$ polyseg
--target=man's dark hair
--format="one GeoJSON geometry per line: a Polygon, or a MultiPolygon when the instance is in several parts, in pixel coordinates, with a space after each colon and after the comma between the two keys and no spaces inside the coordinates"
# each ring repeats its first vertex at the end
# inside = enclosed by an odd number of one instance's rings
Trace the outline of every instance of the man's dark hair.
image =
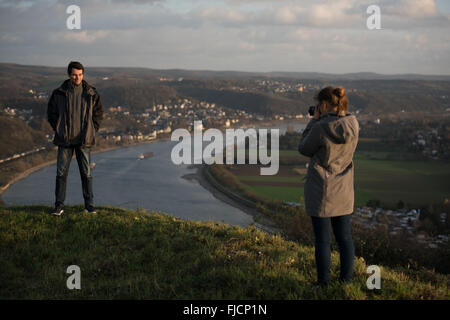
{"type": "Polygon", "coordinates": [[[68,66],[67,71],[68,75],[70,76],[72,69],[73,68],[77,69],[78,70],[82,70],[84,75],[84,69],[83,65],[79,62],[75,61],[71,61],[68,66]]]}

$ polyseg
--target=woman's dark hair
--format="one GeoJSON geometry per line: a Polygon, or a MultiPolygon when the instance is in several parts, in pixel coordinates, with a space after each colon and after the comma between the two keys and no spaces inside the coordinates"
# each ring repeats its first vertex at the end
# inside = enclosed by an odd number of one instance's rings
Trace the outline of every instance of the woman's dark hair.
{"type": "Polygon", "coordinates": [[[78,70],[82,70],[84,75],[84,69],[83,65],[79,62],[75,61],[71,61],[68,66],[67,71],[67,72],[70,77],[71,71],[72,73],[72,68],[74,68],[78,70]]]}
{"type": "Polygon", "coordinates": [[[332,107],[337,107],[337,111],[338,115],[344,115],[347,113],[348,103],[348,99],[345,92],[344,88],[340,87],[334,88],[330,86],[323,89],[314,97],[319,103],[325,101],[329,103],[332,107]]]}

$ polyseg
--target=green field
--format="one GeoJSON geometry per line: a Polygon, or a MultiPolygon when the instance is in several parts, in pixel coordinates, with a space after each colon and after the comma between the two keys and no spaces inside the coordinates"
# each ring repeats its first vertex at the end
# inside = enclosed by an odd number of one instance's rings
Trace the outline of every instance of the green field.
{"type": "MultiPolygon", "coordinates": [[[[354,161],[355,167],[355,205],[360,206],[365,206],[368,200],[380,200],[384,207],[394,207],[401,200],[409,206],[420,206],[432,203],[442,203],[446,199],[450,199],[450,163],[443,161],[425,161],[409,160],[413,155],[396,151],[383,151],[377,141],[373,142],[375,146],[372,150],[369,145],[372,141],[364,141],[362,150],[355,153],[354,161]]],[[[261,176],[257,174],[251,175],[236,175],[246,189],[267,198],[283,201],[293,201],[298,202],[303,195],[303,187],[279,186],[283,182],[302,182],[303,175],[293,172],[291,176],[261,176]],[[259,180],[263,185],[255,185],[259,180]],[[272,186],[267,182],[273,182],[272,186]]],[[[294,157],[307,159],[294,150],[280,150],[280,158],[294,157]]],[[[297,164],[296,168],[305,168],[297,164]]],[[[279,170],[282,171],[282,165],[279,170]]]]}
{"type": "Polygon", "coordinates": [[[389,160],[374,160],[363,154],[357,153],[355,156],[355,191],[363,199],[369,198],[374,199],[378,199],[387,204],[395,205],[399,200],[412,205],[421,205],[431,203],[441,203],[446,199],[450,199],[450,163],[441,161],[411,161],[389,160]]]}
{"type": "Polygon", "coordinates": [[[295,187],[290,187],[268,186],[247,186],[246,184],[245,189],[256,194],[264,196],[270,199],[274,199],[282,201],[303,202],[302,197],[303,199],[303,188],[295,187]]]}
{"type": "Polygon", "coordinates": [[[298,151],[292,150],[280,150],[279,152],[279,156],[282,157],[302,157],[302,155],[300,155],[298,151]]]}

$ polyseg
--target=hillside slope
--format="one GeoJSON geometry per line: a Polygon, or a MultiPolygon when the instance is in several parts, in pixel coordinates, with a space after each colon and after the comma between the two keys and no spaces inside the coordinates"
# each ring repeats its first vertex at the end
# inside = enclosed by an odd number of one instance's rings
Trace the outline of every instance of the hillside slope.
{"type": "Polygon", "coordinates": [[[339,258],[335,251],[332,256],[332,272],[333,286],[317,293],[313,290],[315,277],[314,248],[283,240],[280,236],[269,236],[252,227],[243,228],[181,220],[168,215],[125,210],[109,207],[101,207],[98,214],[83,214],[81,206],[67,207],[62,217],[54,217],[48,214],[50,207],[42,206],[24,206],[20,207],[0,208],[0,284],[0,299],[197,299],[449,299],[448,277],[434,273],[413,274],[407,270],[392,270],[381,266],[382,290],[368,290],[366,286],[366,265],[360,258],[355,261],[355,281],[348,285],[340,285],[336,282],[339,258]],[[69,275],[65,272],[69,265],[78,265],[81,269],[81,290],[68,290],[65,284],[69,275]]]}
{"type": "MultiPolygon", "coordinates": [[[[381,116],[389,115],[399,112],[414,112],[437,113],[446,112],[450,102],[450,81],[448,76],[416,75],[382,75],[371,73],[343,74],[332,74],[285,72],[264,73],[187,70],[161,70],[142,68],[87,67],[85,79],[99,91],[105,108],[119,105],[129,107],[131,112],[140,112],[157,104],[169,104],[178,99],[185,98],[202,100],[232,108],[237,108],[266,115],[277,113],[305,114],[309,105],[315,102],[313,98],[320,88],[330,85],[343,87],[347,90],[351,111],[359,110],[364,113],[381,116]],[[273,89],[257,89],[256,80],[280,81],[296,86],[297,84],[310,85],[316,88],[302,93],[292,91],[284,94],[274,94],[273,89]],[[234,91],[233,87],[239,88],[244,91],[234,91]],[[167,77],[174,81],[161,80],[167,77]],[[183,81],[176,80],[183,77],[183,81]]],[[[50,67],[0,63],[0,92],[0,106],[12,106],[21,109],[32,109],[34,114],[45,115],[47,99],[35,99],[28,93],[30,89],[49,94],[66,79],[66,71],[64,67],[50,67]]]]}
{"type": "Polygon", "coordinates": [[[21,152],[29,151],[35,148],[44,146],[47,142],[44,131],[35,130],[26,123],[22,119],[8,116],[0,115],[0,158],[5,158],[21,152]]]}

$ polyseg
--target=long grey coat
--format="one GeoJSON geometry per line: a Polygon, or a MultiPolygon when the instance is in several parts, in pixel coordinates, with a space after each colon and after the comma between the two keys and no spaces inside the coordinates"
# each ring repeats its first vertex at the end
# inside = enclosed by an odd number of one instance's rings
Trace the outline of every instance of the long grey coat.
{"type": "Polygon", "coordinates": [[[321,217],[330,217],[346,215],[353,213],[354,205],[354,175],[353,156],[357,145],[359,132],[359,125],[355,116],[351,114],[344,116],[339,116],[335,113],[329,113],[322,116],[320,120],[312,119],[303,132],[301,141],[298,149],[301,154],[311,158],[309,163],[304,190],[306,211],[308,216],[321,217]]]}

